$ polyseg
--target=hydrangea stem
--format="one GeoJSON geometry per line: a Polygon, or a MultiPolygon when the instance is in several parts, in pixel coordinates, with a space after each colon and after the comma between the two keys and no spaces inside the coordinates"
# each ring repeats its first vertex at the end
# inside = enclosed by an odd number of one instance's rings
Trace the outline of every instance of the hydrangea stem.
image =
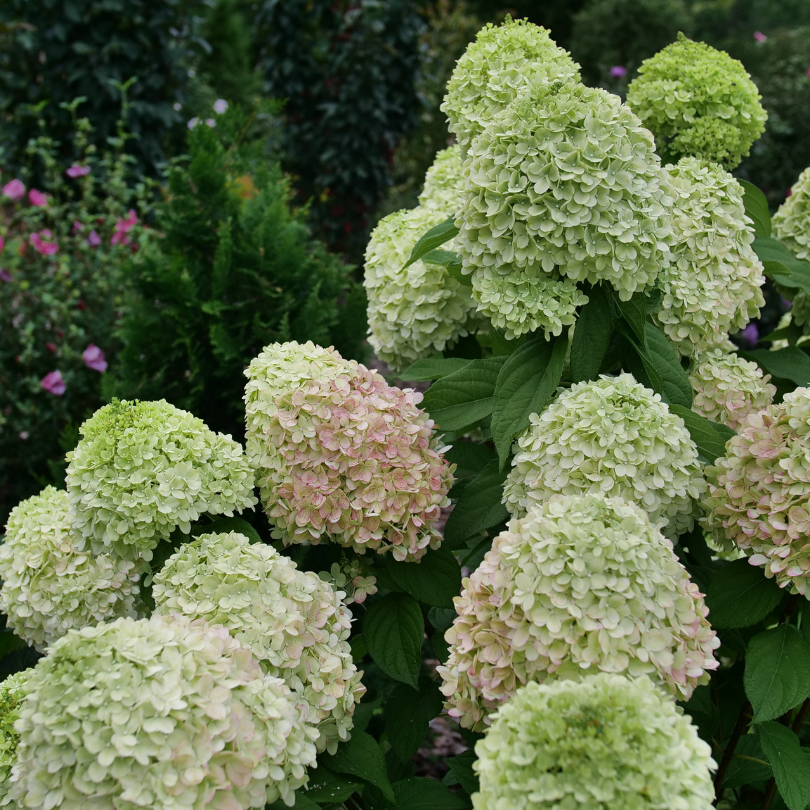
{"type": "Polygon", "coordinates": [[[715,777],[715,807],[722,796],[723,790],[722,786],[729,766],[734,755],[735,750],[740,738],[745,731],[750,720],[752,711],[751,703],[747,699],[741,709],[734,728],[728,743],[725,749],[715,777]]]}

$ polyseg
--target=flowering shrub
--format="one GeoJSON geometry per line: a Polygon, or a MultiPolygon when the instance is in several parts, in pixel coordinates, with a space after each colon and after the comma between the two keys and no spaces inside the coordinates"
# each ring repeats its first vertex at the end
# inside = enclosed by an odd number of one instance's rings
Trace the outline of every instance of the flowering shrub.
{"type": "MultiPolygon", "coordinates": [[[[773,218],[773,231],[775,236],[787,246],[798,259],[806,261],[810,258],[810,168],[803,171],[796,182],[791,188],[789,196],[781,205],[773,218]]],[[[810,323],[810,304],[807,293],[800,289],[795,290],[781,290],[784,294],[789,295],[792,301],[791,320],[808,331],[806,324],[810,323]]]]}
{"type": "Polygon", "coordinates": [[[10,676],[0,683],[0,807],[5,807],[13,804],[9,795],[11,769],[16,759],[16,755],[19,738],[19,734],[14,727],[15,723],[19,717],[19,709],[25,693],[24,687],[31,671],[27,670],[10,676]]]}
{"type": "Polygon", "coordinates": [[[432,164],[426,172],[423,190],[419,196],[419,203],[421,207],[433,210],[445,216],[455,216],[460,204],[466,181],[466,172],[464,168],[464,156],[460,144],[455,144],[438,152],[432,164]]]}

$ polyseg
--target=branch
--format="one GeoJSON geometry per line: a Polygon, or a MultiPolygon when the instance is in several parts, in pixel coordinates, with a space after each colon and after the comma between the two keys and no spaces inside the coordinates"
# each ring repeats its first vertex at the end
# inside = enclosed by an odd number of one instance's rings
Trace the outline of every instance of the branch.
{"type": "Polygon", "coordinates": [[[752,710],[750,702],[746,700],[741,709],[734,728],[728,743],[725,749],[715,777],[715,805],[719,802],[723,791],[722,785],[740,738],[747,728],[752,710]]]}

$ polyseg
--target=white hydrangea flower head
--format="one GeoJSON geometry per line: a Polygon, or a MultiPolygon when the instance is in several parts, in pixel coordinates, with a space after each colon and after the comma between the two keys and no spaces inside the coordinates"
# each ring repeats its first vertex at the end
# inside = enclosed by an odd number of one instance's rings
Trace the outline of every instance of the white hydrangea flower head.
{"type": "Polygon", "coordinates": [[[726,425],[736,431],[751,413],[762,410],[773,402],[777,389],[769,382],[771,375],[765,375],[756,363],[745,360],[734,353],[727,353],[716,348],[697,357],[695,367],[689,376],[694,392],[693,410],[711,421],[726,425]]]}
{"type": "MultiPolygon", "coordinates": [[[[366,250],[364,282],[368,298],[369,342],[380,359],[387,363],[393,371],[401,371],[416,360],[440,353],[468,334],[477,320],[470,288],[451,276],[445,266],[421,260],[405,267],[414,246],[421,236],[455,212],[421,206],[414,209],[398,211],[383,218],[373,230],[366,250]]],[[[452,251],[452,243],[443,247],[452,251]]]]}
{"type": "Polygon", "coordinates": [[[444,637],[449,644],[449,661],[438,668],[449,713],[464,727],[482,729],[490,720],[491,713],[527,682],[558,678],[575,678],[597,671],[649,676],[676,699],[688,699],[696,686],[709,682],[709,672],[719,666],[712,652],[721,644],[706,618],[708,611],[701,593],[678,560],[670,543],[637,506],[598,495],[555,496],[545,504],[533,507],[525,518],[512,520],[472,575],[464,580],[462,594],[454,600],[458,616],[444,637]]]}
{"type": "Polygon", "coordinates": [[[499,710],[493,725],[475,747],[480,790],[472,796],[473,810],[537,810],[541,808],[565,808],[569,810],[682,810],[712,810],[714,795],[712,773],[716,768],[709,745],[699,738],[697,728],[676,704],[660,692],[648,678],[629,679],[620,675],[594,674],[581,680],[529,684],[499,710]]]}
{"type": "Polygon", "coordinates": [[[333,588],[315,574],[298,570],[296,564],[270,547],[251,543],[239,533],[206,534],[181,547],[154,578],[153,593],[157,615],[181,614],[190,619],[204,619],[210,624],[225,626],[232,636],[251,651],[267,675],[283,679],[293,694],[302,718],[319,729],[318,749],[335,752],[338,742],[349,739],[355,705],[366,691],[352,657],[348,640],[352,615],[333,588]]]}
{"type": "MultiPolygon", "coordinates": [[[[803,171],[797,181],[791,188],[791,193],[781,205],[772,219],[773,233],[799,260],[810,261],[810,168],[803,171]]],[[[780,288],[781,293],[793,301],[792,313],[793,321],[808,331],[810,322],[810,299],[802,290],[780,288]]]]}
{"type": "Polygon", "coordinates": [[[397,561],[415,561],[442,542],[435,524],[448,500],[454,467],[441,455],[444,448],[427,414],[418,407],[422,394],[389,386],[381,376],[355,361],[344,360],[335,350],[291,342],[267,346],[246,371],[247,456],[257,471],[265,510],[274,526],[273,536],[287,543],[317,543],[327,539],[363,554],[370,550],[382,554],[390,552],[397,561]]]}
{"type": "Polygon", "coordinates": [[[466,181],[466,172],[464,166],[464,156],[460,144],[454,144],[438,152],[433,163],[426,173],[424,187],[418,199],[420,207],[433,210],[443,215],[445,219],[457,213],[466,181]]]}
{"type": "Polygon", "coordinates": [[[12,810],[16,810],[17,806],[9,794],[11,769],[16,760],[16,755],[19,738],[19,733],[15,730],[14,725],[19,716],[20,707],[25,695],[25,684],[32,670],[29,669],[9,676],[0,684],[0,807],[6,807],[12,810]]]}
{"type": "Polygon", "coordinates": [[[47,657],[40,660],[30,675],[16,728],[20,733],[17,762],[12,769],[11,797],[25,807],[57,807],[93,810],[156,808],[163,810],[258,809],[280,798],[292,806],[294,790],[307,782],[306,768],[315,763],[317,731],[301,722],[289,690],[282,680],[265,676],[250,651],[233,639],[223,627],[211,627],[202,621],[190,622],[178,616],[139,620],[125,619],[69,633],[52,646],[47,657]]]}
{"type": "Polygon", "coordinates": [[[447,114],[450,131],[455,135],[462,149],[468,148],[473,139],[483,130],[497,113],[501,111],[530,86],[559,79],[579,81],[579,67],[570,57],[569,53],[555,44],[546,29],[522,20],[507,19],[500,25],[486,24],[458,61],[447,86],[447,93],[440,109],[447,114]]]}
{"type": "Polygon", "coordinates": [[[575,321],[575,308],[588,299],[575,287],[575,281],[608,282],[624,301],[654,281],[668,263],[672,226],[670,211],[672,200],[652,137],[626,105],[606,91],[572,83],[550,86],[538,85],[515,101],[476,138],[469,149],[468,178],[457,226],[461,229],[456,241],[465,274],[471,274],[473,293],[481,311],[511,338],[536,329],[556,335],[575,321]]]}
{"type": "Polygon", "coordinates": [[[0,546],[0,608],[6,614],[8,626],[24,641],[41,651],[69,631],[124,616],[136,617],[139,601],[139,574],[134,563],[123,559],[113,552],[93,556],[70,526],[68,494],[49,486],[39,494],[21,502],[9,515],[4,544],[0,546]]]}
{"type": "Polygon", "coordinates": [[[73,528],[90,544],[95,555],[111,549],[124,558],[149,562],[155,547],[178,527],[186,534],[202,513],[232,515],[257,504],[253,494],[254,474],[239,444],[226,435],[214,433],[198,418],[162,400],[152,402],[114,401],[100,409],[80,427],[82,438],[75,450],[66,455],[69,462],[66,479],[73,528]]]}
{"type": "Polygon", "coordinates": [[[513,465],[504,489],[504,503],[513,516],[522,517],[533,505],[547,501],[554,494],[600,493],[607,497],[619,497],[642,508],[667,537],[671,538],[690,530],[699,511],[698,503],[706,488],[697,449],[681,418],[671,413],[659,395],[641,385],[628,373],[614,378],[603,376],[597,380],[579,383],[560,392],[556,400],[539,415],[531,414],[530,425],[518,439],[513,465]]]}
{"type": "Polygon", "coordinates": [[[674,240],[671,265],[663,269],[658,279],[658,285],[664,293],[660,308],[652,317],[685,357],[710,349],[758,316],[760,307],[764,305],[762,290],[765,278],[763,266],[753,249],[754,232],[752,221],[745,215],[742,188],[734,177],[717,165],[689,157],[665,168],[675,195],[673,214],[674,240]]]}

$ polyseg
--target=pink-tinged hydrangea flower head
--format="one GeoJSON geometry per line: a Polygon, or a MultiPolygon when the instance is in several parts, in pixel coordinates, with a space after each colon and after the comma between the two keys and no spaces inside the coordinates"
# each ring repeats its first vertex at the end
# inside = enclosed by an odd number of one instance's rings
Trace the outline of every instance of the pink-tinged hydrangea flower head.
{"type": "Polygon", "coordinates": [[[290,688],[304,720],[319,729],[318,748],[336,751],[338,742],[349,739],[355,705],[366,691],[352,658],[349,641],[351,614],[333,588],[313,573],[300,571],[294,562],[262,543],[253,545],[242,534],[205,534],[172,555],[155,578],[153,592],[158,615],[182,614],[191,619],[199,618],[226,627],[233,637],[250,649],[266,674],[283,679],[290,688]]]}
{"type": "Polygon", "coordinates": [[[718,544],[728,547],[734,544],[748,555],[751,564],[763,567],[767,577],[774,578],[780,586],[810,598],[810,546],[806,540],[810,531],[810,480],[807,474],[807,460],[810,455],[810,389],[800,388],[784,397],[782,404],[770,405],[761,411],[750,414],[739,430],[726,444],[726,455],[717,461],[716,466],[707,468],[709,492],[703,503],[707,510],[705,524],[718,544]]]}
{"type": "Polygon", "coordinates": [[[445,217],[455,216],[459,209],[466,179],[466,172],[464,168],[464,158],[460,145],[456,144],[439,151],[436,155],[433,163],[426,173],[424,187],[418,199],[420,207],[433,210],[441,214],[445,217]]]}
{"type": "Polygon", "coordinates": [[[450,645],[448,662],[439,668],[448,712],[465,727],[482,729],[489,715],[524,683],[552,678],[573,678],[596,671],[648,676],[679,699],[688,699],[696,686],[710,681],[708,672],[719,666],[712,653],[720,644],[706,618],[708,611],[701,594],[679,562],[670,543],[637,506],[598,495],[556,496],[545,504],[533,507],[525,518],[511,521],[507,530],[500,534],[476,571],[464,581],[462,595],[454,599],[458,616],[444,637],[450,645]]]}
{"type": "Polygon", "coordinates": [[[8,198],[15,201],[21,199],[25,194],[25,185],[18,179],[13,179],[3,187],[2,192],[3,195],[8,198]]]}
{"type": "Polygon", "coordinates": [[[46,195],[36,189],[32,188],[29,192],[29,200],[31,204],[36,207],[46,207],[48,203],[46,195]]]}
{"type": "Polygon", "coordinates": [[[83,353],[83,359],[85,366],[100,373],[105,372],[108,366],[103,350],[91,343],[87,347],[83,353]]]}
{"type": "Polygon", "coordinates": [[[91,555],[88,550],[79,550],[80,540],[70,527],[68,495],[65,491],[48,487],[39,494],[22,502],[11,511],[6,529],[5,542],[0,548],[0,607],[7,617],[8,625],[20,638],[42,650],[71,629],[78,629],[122,616],[135,616],[139,577],[133,563],[121,559],[114,554],[91,555]]]}
{"type": "Polygon", "coordinates": [[[31,244],[36,251],[42,255],[53,255],[58,252],[59,248],[58,243],[54,241],[52,232],[48,229],[44,229],[39,232],[32,233],[29,238],[31,244]]]}
{"type": "Polygon", "coordinates": [[[733,353],[725,353],[717,348],[698,357],[697,365],[689,376],[694,392],[693,409],[705,418],[737,430],[750,414],[763,409],[772,403],[776,390],[775,386],[769,383],[770,375],[765,375],[756,363],[745,360],[733,353]]]}
{"type": "Polygon", "coordinates": [[[29,675],[16,727],[20,736],[9,795],[22,807],[132,808],[248,810],[281,799],[292,806],[294,790],[307,782],[306,768],[315,762],[314,730],[301,722],[290,692],[282,680],[265,676],[251,653],[222,628],[176,616],[137,621],[125,619],[69,633],[57,641],[29,675]]]}
{"type": "Polygon", "coordinates": [[[673,538],[690,529],[699,510],[698,502],[706,488],[696,447],[681,418],[671,413],[659,395],[641,385],[628,373],[615,378],[603,377],[595,381],[579,383],[561,392],[555,401],[539,415],[530,415],[531,424],[518,439],[513,465],[504,489],[504,503],[514,516],[522,517],[533,504],[546,502],[553,494],[599,493],[638,504],[667,536],[673,538]]]}
{"type": "Polygon", "coordinates": [[[252,361],[246,372],[247,456],[257,471],[264,507],[274,527],[274,535],[286,543],[331,540],[363,554],[368,550],[392,553],[396,560],[418,560],[429,547],[437,548],[442,540],[434,524],[442,507],[449,504],[447,494],[452,481],[452,468],[442,455],[443,448],[426,413],[419,408],[420,393],[389,386],[379,374],[354,361],[344,360],[335,350],[291,342],[271,345],[252,361]]]}
{"type": "MultiPolygon", "coordinates": [[[[796,257],[803,261],[810,260],[810,168],[803,171],[797,181],[792,187],[789,195],[773,217],[773,235],[785,244],[796,257]]],[[[806,293],[800,290],[780,288],[781,292],[792,300],[793,322],[804,327],[805,332],[810,331],[810,299],[806,293]]]]}
{"type": "Polygon", "coordinates": [[[48,373],[40,382],[40,387],[51,394],[58,396],[62,396],[66,391],[66,384],[60,371],[56,370],[48,373]]]}
{"type": "Polygon", "coordinates": [[[75,449],[67,454],[66,486],[71,506],[71,520],[75,530],[97,554],[111,549],[128,559],[150,561],[154,548],[178,526],[185,534],[203,513],[232,515],[256,504],[253,494],[254,474],[239,444],[227,436],[213,432],[200,419],[161,400],[154,402],[114,401],[100,409],[80,427],[82,438],[75,449]]]}
{"type": "Polygon", "coordinates": [[[645,677],[631,679],[618,675],[594,674],[579,682],[561,681],[528,685],[500,709],[492,726],[475,747],[480,788],[472,797],[474,810],[532,810],[564,808],[574,810],[712,810],[714,795],[712,772],[716,768],[709,745],[702,740],[689,718],[645,677]]]}
{"type": "Polygon", "coordinates": [[[25,684],[32,670],[28,669],[9,676],[0,684],[0,807],[8,807],[12,810],[16,810],[16,805],[9,796],[11,769],[16,760],[16,753],[19,740],[19,734],[13,726],[19,717],[19,711],[25,696],[25,684]]]}

